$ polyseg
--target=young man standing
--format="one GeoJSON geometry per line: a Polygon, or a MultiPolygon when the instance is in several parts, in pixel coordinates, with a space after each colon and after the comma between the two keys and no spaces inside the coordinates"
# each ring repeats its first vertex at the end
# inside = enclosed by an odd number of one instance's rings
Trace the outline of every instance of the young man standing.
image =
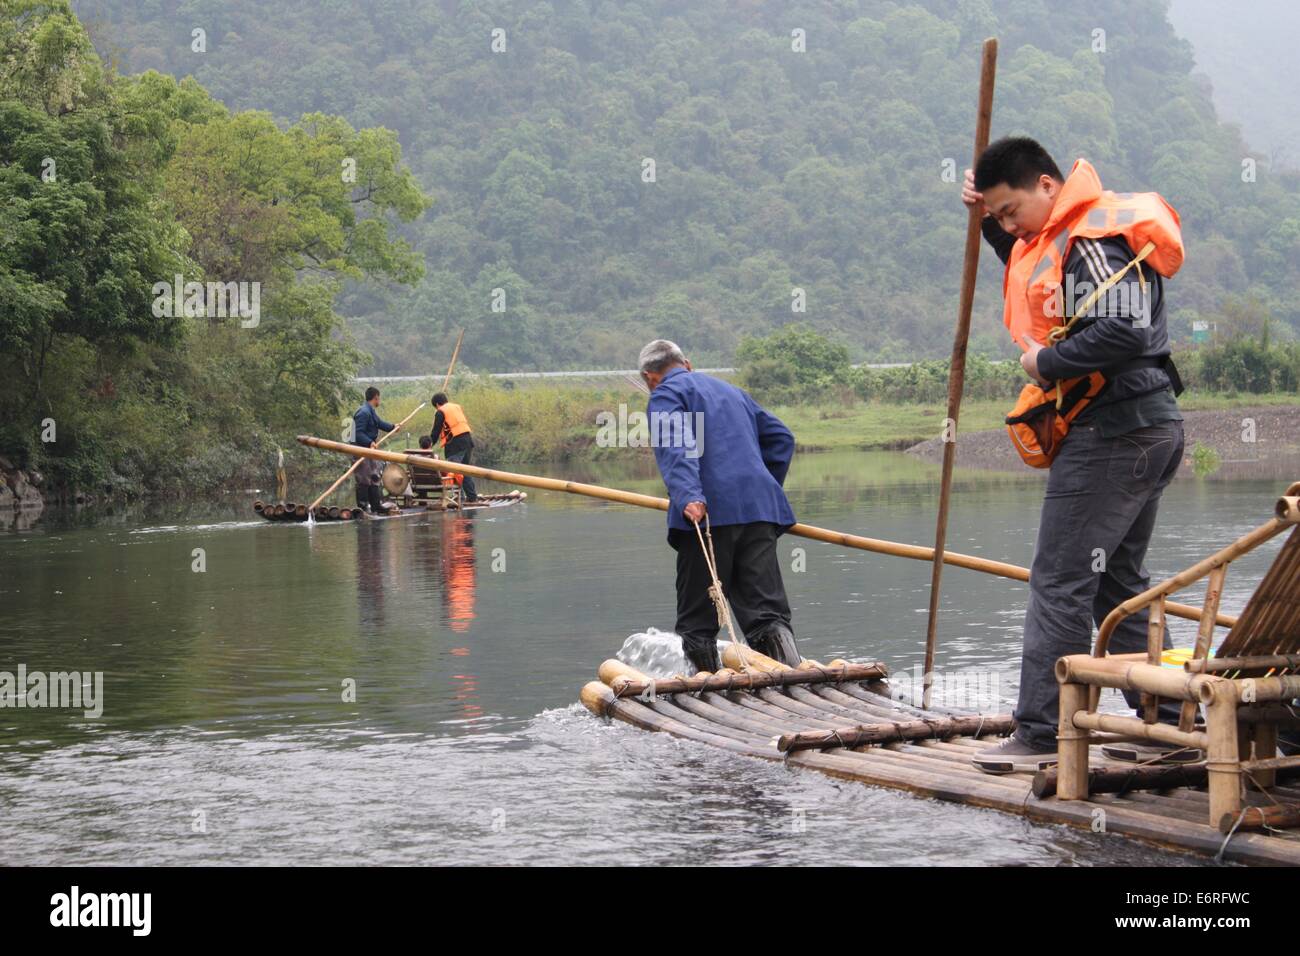
{"type": "MultiPolygon", "coordinates": [[[[460,405],[449,401],[446,393],[438,392],[431,400],[436,410],[431,435],[434,442],[442,440],[445,460],[455,463],[470,464],[474,444],[471,430],[466,414],[460,405]]],[[[477,501],[476,487],[472,476],[464,475],[461,485],[465,501],[477,501]]]]}
{"type": "MultiPolygon", "coordinates": [[[[396,426],[382,419],[377,411],[380,401],[380,391],[372,386],[366,389],[364,402],[354,414],[354,444],[370,448],[377,447],[380,430],[391,433],[396,426]]],[[[363,511],[379,514],[384,510],[380,478],[383,467],[383,462],[362,458],[354,474],[357,507],[363,511]]]]}
{"type": "MultiPolygon", "coordinates": [[[[1164,283],[1181,266],[1183,251],[1177,214],[1158,195],[1104,193],[1094,167],[1080,158],[1067,179],[1041,145],[1029,138],[1007,138],[990,145],[967,178],[962,200],[984,209],[983,234],[1006,266],[1004,321],[1023,353],[1021,363],[1028,375],[1042,384],[1066,382],[1101,372],[1106,385],[1075,419],[1050,467],[1031,572],[1014,735],[973,757],[977,767],[991,773],[1038,769],[1056,761],[1059,696],[1053,667],[1059,656],[1089,652],[1094,628],[1118,604],[1150,586],[1144,562],[1162,493],[1181,463],[1184,443],[1182,419],[1174,396],[1182,389],[1170,359],[1164,283]]],[[[1109,648],[1114,654],[1147,650],[1147,611],[1128,617],[1115,631],[1109,648]]],[[[1155,747],[1125,745],[1107,750],[1117,759],[1173,757],[1155,747]]],[[[1177,722],[1178,706],[1165,703],[1159,720],[1177,722]]],[[[1139,706],[1137,694],[1125,694],[1130,706],[1139,706]]]]}

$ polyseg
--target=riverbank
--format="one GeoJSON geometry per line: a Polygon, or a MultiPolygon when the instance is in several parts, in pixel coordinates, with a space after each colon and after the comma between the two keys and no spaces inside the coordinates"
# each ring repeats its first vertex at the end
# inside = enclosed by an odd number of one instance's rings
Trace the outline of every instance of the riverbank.
{"type": "MultiPolygon", "coordinates": [[[[647,396],[631,382],[502,384],[473,378],[452,384],[451,397],[465,406],[476,437],[475,464],[517,470],[522,462],[549,463],[552,471],[635,459],[653,466],[651,449],[603,445],[599,440],[602,412],[619,421],[644,411],[647,396]]],[[[1291,473],[1300,451],[1300,396],[1292,394],[1234,395],[1202,392],[1179,401],[1187,417],[1187,452],[1189,459],[1198,443],[1219,458],[1216,474],[1257,473],[1266,466],[1291,473]],[[1246,419],[1254,420],[1254,442],[1247,441],[1246,419]]],[[[847,402],[775,406],[770,409],[793,430],[800,453],[829,451],[907,450],[925,462],[941,460],[941,432],[946,410],[942,395],[935,402],[921,403],[852,400],[847,402]]],[[[1006,439],[1002,421],[1011,403],[1004,399],[975,399],[963,402],[957,461],[964,467],[1015,472],[1025,470],[1006,439]]],[[[0,458],[0,527],[29,527],[52,497],[42,493],[42,478],[0,458]]],[[[304,449],[288,435],[279,436],[291,488],[323,489],[348,463],[335,455],[304,449]]],[[[380,412],[389,421],[400,422],[441,385],[441,379],[385,386],[380,412]]],[[[275,454],[252,457],[225,480],[200,491],[274,489],[275,454]]],[[[426,405],[389,444],[390,448],[414,447],[432,425],[433,409],[426,405]]],[[[138,497],[176,497],[181,491],[169,485],[166,489],[136,489],[138,497]]],[[[98,501],[120,497],[107,488],[91,493],[98,501]]],[[[1214,459],[1202,453],[1202,467],[1214,459]]],[[[74,492],[65,503],[81,501],[74,492]]]]}
{"type": "MultiPolygon", "coordinates": [[[[497,465],[520,460],[570,462],[621,456],[627,449],[598,446],[598,415],[605,412],[616,418],[645,410],[646,395],[628,382],[605,387],[573,384],[530,384],[508,387],[479,380],[448,391],[464,406],[475,431],[476,458],[497,465]]],[[[946,413],[946,398],[940,393],[933,402],[852,401],[770,406],[770,410],[792,429],[800,452],[839,450],[905,450],[932,440],[938,444],[946,413]]],[[[1224,416],[1216,427],[1212,445],[1226,460],[1244,457],[1232,441],[1242,418],[1262,414],[1260,440],[1300,442],[1300,395],[1289,393],[1243,394],[1200,392],[1186,395],[1178,403],[1185,412],[1217,412],[1224,416]],[[1236,431],[1227,426],[1236,420],[1236,431]]],[[[985,431],[1003,435],[1003,421],[1014,400],[1002,398],[964,400],[959,421],[962,443],[985,431]]],[[[381,415],[398,422],[422,401],[427,401],[439,382],[418,382],[385,387],[381,415]]],[[[433,412],[427,406],[408,425],[412,443],[430,428],[433,412]]]]}
{"type": "MultiPolygon", "coordinates": [[[[1185,446],[1183,475],[1193,473],[1218,479],[1235,478],[1275,478],[1288,481],[1300,478],[1300,417],[1295,396],[1288,396],[1293,400],[1284,404],[1264,404],[1225,402],[1226,408],[1204,408],[1193,402],[1181,402],[1184,418],[1185,446]]],[[[969,431],[963,426],[957,445],[956,462],[959,467],[996,471],[1027,471],[1008,438],[1004,427],[969,431]]],[[[942,461],[943,445],[941,438],[932,438],[909,447],[906,453],[931,462],[942,461]]]]}

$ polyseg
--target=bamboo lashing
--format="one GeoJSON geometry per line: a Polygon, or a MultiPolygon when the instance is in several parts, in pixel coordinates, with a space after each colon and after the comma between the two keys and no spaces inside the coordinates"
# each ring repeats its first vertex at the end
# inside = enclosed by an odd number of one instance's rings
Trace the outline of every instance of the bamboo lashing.
{"type": "MultiPolygon", "coordinates": [[[[296,440],[302,444],[344,454],[407,464],[415,468],[430,471],[449,471],[493,481],[579,495],[666,512],[669,507],[668,499],[596,485],[498,470],[417,455],[366,448],[301,434],[296,440]]],[[[934,548],[850,534],[800,523],[788,529],[788,534],[860,550],[929,562],[934,560],[934,548]]],[[[945,550],[942,557],[945,564],[1025,582],[1029,580],[1029,569],[1021,566],[945,550]]],[[[1168,601],[1165,608],[1168,614],[1191,620],[1200,620],[1201,609],[1168,601]]],[[[1221,626],[1231,626],[1237,619],[1221,612],[1215,622],[1221,626]]]]}
{"type": "MultiPolygon", "coordinates": [[[[981,214],[977,203],[969,208],[958,318],[950,364],[939,503],[936,525],[934,555],[945,554],[946,532],[957,436],[956,432],[964,384],[964,374],[981,240],[981,214]]],[[[972,168],[977,164],[989,141],[997,51],[997,38],[988,38],[983,43],[976,129],[972,168]]],[[[932,678],[937,640],[937,622],[943,561],[936,558],[932,564],[923,677],[922,707],[930,707],[932,678]]]]}

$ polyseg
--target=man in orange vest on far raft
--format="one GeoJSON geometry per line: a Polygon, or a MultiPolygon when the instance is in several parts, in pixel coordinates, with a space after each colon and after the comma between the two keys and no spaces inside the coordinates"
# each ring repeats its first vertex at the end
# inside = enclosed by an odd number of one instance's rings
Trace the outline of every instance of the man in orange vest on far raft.
{"type": "MultiPolygon", "coordinates": [[[[1005,138],[989,146],[966,179],[963,201],[984,211],[983,236],[1006,265],[1004,322],[1022,351],[1021,364],[1031,379],[1007,425],[1023,459],[1036,467],[1050,467],[1030,576],[1014,735],[974,756],[975,765],[990,774],[1037,769],[1056,763],[1059,694],[1053,666],[1062,655],[1089,653],[1094,630],[1114,607],[1150,586],[1144,562],[1162,493],[1181,463],[1184,448],[1183,419],[1175,398],[1182,386],[1171,362],[1164,284],[1182,266],[1183,250],[1178,214],[1156,193],[1107,193],[1089,162],[1078,159],[1067,178],[1040,144],[1029,138],[1005,138]]],[[[1200,753],[1155,745],[1123,743],[1103,747],[1112,759],[1169,762],[1199,759],[1200,753]]],[[[1145,610],[1126,619],[1113,631],[1110,653],[1146,652],[1148,615],[1145,610]]],[[[1178,723],[1179,706],[1166,700],[1157,715],[1161,722],[1178,723]]],[[[1125,693],[1129,706],[1140,706],[1137,693],[1125,693]]]]}
{"type": "MultiPolygon", "coordinates": [[[[445,393],[439,392],[432,397],[432,403],[436,410],[431,435],[434,444],[441,440],[444,451],[444,457],[448,462],[470,464],[474,445],[470,425],[464,411],[460,405],[449,401],[445,393]]],[[[478,500],[473,477],[464,474],[462,488],[465,502],[478,500]]]]}

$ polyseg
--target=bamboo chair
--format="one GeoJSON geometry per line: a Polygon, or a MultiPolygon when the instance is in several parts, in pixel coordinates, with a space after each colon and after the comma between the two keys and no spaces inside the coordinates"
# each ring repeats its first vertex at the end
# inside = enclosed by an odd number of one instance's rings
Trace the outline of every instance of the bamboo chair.
{"type": "MultiPolygon", "coordinates": [[[[415,502],[431,506],[440,501],[445,508],[458,508],[460,499],[457,491],[447,481],[447,473],[426,470],[407,466],[411,499],[415,502]]],[[[433,452],[422,449],[407,449],[405,453],[427,457],[434,457],[433,452]]]]}
{"type": "Polygon", "coordinates": [[[1300,806],[1271,807],[1256,813],[1243,814],[1243,777],[1261,790],[1274,786],[1276,770],[1300,766],[1300,756],[1277,757],[1278,724],[1297,725],[1297,712],[1288,702],[1300,697],[1300,526],[1300,485],[1297,481],[1277,501],[1273,518],[1213,555],[1117,606],[1102,622],[1092,654],[1063,656],[1056,664],[1056,676],[1061,685],[1057,795],[1061,799],[1088,799],[1091,744],[1138,740],[1205,750],[1211,824],[1229,833],[1238,826],[1300,825],[1300,806]],[[1206,595],[1192,656],[1181,673],[1162,666],[1166,596],[1208,576],[1206,595]],[[1237,619],[1218,613],[1228,564],[1289,528],[1293,530],[1237,619]],[[1143,609],[1149,609],[1147,653],[1107,655],[1108,644],[1118,622],[1143,609]],[[1141,692],[1143,717],[1100,714],[1096,709],[1103,686],[1141,692]],[[1160,698],[1183,701],[1178,726],[1156,722],[1160,698]],[[1230,628],[1214,657],[1209,656],[1216,625],[1230,628]],[[1198,704],[1206,706],[1205,728],[1194,725],[1198,704]]]}

